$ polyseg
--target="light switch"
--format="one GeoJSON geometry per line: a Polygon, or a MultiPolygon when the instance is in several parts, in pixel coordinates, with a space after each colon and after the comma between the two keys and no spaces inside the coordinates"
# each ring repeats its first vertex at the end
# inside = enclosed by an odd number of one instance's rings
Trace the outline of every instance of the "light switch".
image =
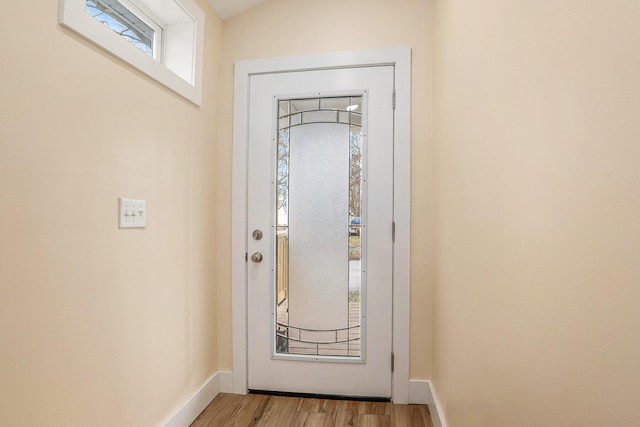
{"type": "Polygon", "coordinates": [[[142,228],[146,227],[146,200],[140,200],[120,198],[119,201],[119,228],[142,228]]]}

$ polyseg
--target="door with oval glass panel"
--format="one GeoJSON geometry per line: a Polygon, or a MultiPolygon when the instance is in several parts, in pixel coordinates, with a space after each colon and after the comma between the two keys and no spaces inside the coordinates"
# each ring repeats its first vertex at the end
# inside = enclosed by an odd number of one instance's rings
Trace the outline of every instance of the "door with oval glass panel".
{"type": "Polygon", "coordinates": [[[250,81],[248,182],[248,389],[259,390],[389,398],[391,394],[392,305],[393,137],[393,100],[394,68],[389,66],[253,75],[250,81]]]}

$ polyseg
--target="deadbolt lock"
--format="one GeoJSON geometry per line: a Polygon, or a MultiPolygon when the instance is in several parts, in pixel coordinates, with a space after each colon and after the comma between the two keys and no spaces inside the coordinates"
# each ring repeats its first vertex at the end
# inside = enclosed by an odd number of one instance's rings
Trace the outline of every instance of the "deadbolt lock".
{"type": "Polygon", "coordinates": [[[257,230],[257,229],[253,231],[252,235],[254,240],[261,240],[263,236],[263,234],[261,230],[257,230]]]}

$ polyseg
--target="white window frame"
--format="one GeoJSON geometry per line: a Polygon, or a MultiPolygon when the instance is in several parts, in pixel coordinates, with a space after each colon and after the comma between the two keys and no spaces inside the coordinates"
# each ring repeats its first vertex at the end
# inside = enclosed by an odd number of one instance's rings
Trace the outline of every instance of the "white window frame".
{"type": "MultiPolygon", "coordinates": [[[[193,0],[139,0],[135,5],[139,12],[132,8],[131,11],[146,22],[145,18],[155,21],[163,27],[157,60],[151,57],[129,42],[85,11],[86,0],[59,0],[59,23],[83,36],[92,42],[141,71],[200,107],[202,100],[202,76],[204,29],[204,13],[193,0]],[[138,16],[140,12],[148,16],[144,17],[138,16]]],[[[129,8],[126,0],[120,3],[129,8]]]]}
{"type": "Polygon", "coordinates": [[[166,30],[166,24],[161,21],[153,12],[138,1],[134,0],[116,0],[124,6],[143,22],[154,30],[153,53],[152,57],[156,60],[162,62],[164,55],[164,37],[166,30]]]}

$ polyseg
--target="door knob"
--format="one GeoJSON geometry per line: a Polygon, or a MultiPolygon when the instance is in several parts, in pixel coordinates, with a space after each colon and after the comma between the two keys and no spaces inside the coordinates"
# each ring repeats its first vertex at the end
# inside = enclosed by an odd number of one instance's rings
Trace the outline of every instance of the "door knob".
{"type": "Polygon", "coordinates": [[[251,261],[255,263],[259,263],[262,262],[263,258],[263,255],[259,252],[255,252],[255,253],[251,255],[251,261]]]}

